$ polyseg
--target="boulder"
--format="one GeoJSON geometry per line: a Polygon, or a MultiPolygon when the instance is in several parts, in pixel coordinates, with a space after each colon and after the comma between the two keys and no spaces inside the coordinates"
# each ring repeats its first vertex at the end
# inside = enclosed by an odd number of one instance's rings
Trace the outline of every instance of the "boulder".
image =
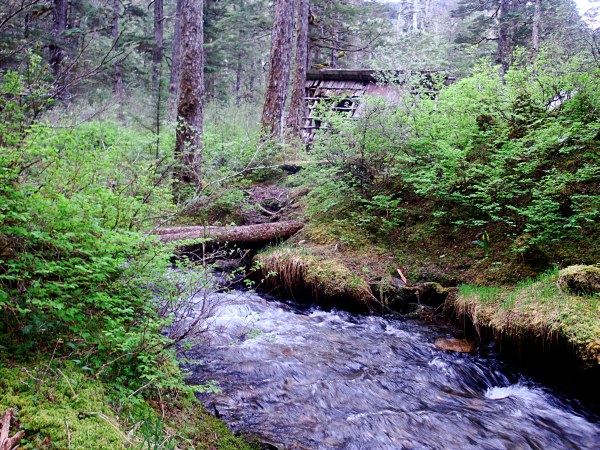
{"type": "Polygon", "coordinates": [[[600,293],[600,267],[591,265],[577,265],[567,267],[559,272],[558,285],[561,291],[568,291],[575,294],[592,295],[600,293]]]}
{"type": "Polygon", "coordinates": [[[437,307],[441,305],[445,302],[447,298],[453,291],[457,291],[457,288],[448,288],[444,287],[440,284],[435,282],[425,282],[420,285],[420,302],[429,306],[437,307]]]}
{"type": "Polygon", "coordinates": [[[433,344],[436,349],[447,351],[451,351],[465,353],[471,353],[475,351],[476,347],[475,342],[467,339],[445,338],[438,338],[433,344]]]}

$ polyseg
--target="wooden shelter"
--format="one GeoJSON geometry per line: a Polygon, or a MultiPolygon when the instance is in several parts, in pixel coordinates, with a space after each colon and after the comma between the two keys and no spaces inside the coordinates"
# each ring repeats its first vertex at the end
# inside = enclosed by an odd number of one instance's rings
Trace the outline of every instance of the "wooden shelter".
{"type": "MultiPolygon", "coordinates": [[[[321,119],[316,113],[317,106],[325,101],[330,110],[336,111],[349,118],[360,117],[362,109],[360,99],[366,95],[380,96],[390,103],[396,103],[407,92],[422,95],[437,95],[438,91],[435,87],[434,74],[441,74],[438,70],[411,72],[395,70],[387,70],[383,71],[371,70],[341,69],[308,70],[305,88],[305,115],[301,132],[304,142],[309,144],[314,140],[316,131],[324,126],[321,119]],[[416,83],[418,90],[413,87],[416,83]]],[[[442,74],[444,84],[450,84],[454,79],[442,74]]]]}

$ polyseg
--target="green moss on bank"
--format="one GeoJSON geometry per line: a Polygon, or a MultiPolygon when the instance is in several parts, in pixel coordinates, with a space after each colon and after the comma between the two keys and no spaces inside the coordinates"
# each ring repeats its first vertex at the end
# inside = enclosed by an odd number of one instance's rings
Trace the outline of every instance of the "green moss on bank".
{"type": "Polygon", "coordinates": [[[252,448],[241,439],[234,436],[224,423],[207,412],[190,394],[174,391],[163,392],[156,400],[143,400],[139,398],[131,398],[124,402],[114,403],[110,401],[107,389],[99,380],[87,378],[77,366],[66,364],[40,364],[24,366],[0,367],[0,414],[8,408],[16,409],[16,421],[11,428],[11,435],[20,429],[25,430],[25,436],[20,444],[19,449],[114,450],[132,448],[248,450],[252,448]]]}
{"type": "Polygon", "coordinates": [[[0,367],[0,411],[10,408],[17,408],[16,417],[25,434],[20,447],[26,449],[121,449],[131,444],[130,439],[122,428],[115,414],[108,405],[103,385],[98,380],[86,380],[82,373],[68,368],[48,367],[0,367]]]}
{"type": "Polygon", "coordinates": [[[596,295],[575,295],[559,288],[559,271],[555,269],[544,274],[535,279],[524,281],[511,288],[494,288],[463,285],[455,301],[456,312],[461,315],[466,315],[476,327],[490,328],[497,337],[520,339],[527,337],[541,338],[545,342],[555,342],[560,338],[564,339],[574,350],[579,359],[588,367],[600,365],[600,298],[596,295]]]}
{"type": "Polygon", "coordinates": [[[298,293],[307,294],[319,304],[326,307],[333,306],[348,310],[369,311],[374,298],[368,285],[364,278],[357,275],[337,259],[324,258],[310,253],[308,249],[286,247],[272,249],[256,256],[256,261],[260,268],[265,284],[269,287],[278,291],[280,295],[293,296],[298,293]]]}

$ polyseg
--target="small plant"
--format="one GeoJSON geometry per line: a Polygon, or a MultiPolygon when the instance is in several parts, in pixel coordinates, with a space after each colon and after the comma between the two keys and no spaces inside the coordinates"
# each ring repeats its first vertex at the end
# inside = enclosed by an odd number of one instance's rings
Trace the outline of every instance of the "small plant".
{"type": "Polygon", "coordinates": [[[473,243],[479,246],[483,249],[484,255],[487,258],[489,255],[489,251],[490,241],[489,234],[485,230],[481,237],[481,240],[474,240],[473,243]]]}

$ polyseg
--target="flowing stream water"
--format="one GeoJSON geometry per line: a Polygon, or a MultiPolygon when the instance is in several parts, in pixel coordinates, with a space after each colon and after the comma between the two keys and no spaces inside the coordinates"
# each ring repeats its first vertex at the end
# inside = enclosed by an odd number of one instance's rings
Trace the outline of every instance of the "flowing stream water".
{"type": "Polygon", "coordinates": [[[445,352],[435,349],[432,344],[438,337],[451,337],[455,329],[411,320],[356,315],[312,309],[303,310],[253,294],[240,292],[214,297],[217,304],[212,320],[213,338],[185,352],[184,356],[199,363],[189,365],[191,384],[215,380],[222,392],[201,395],[201,400],[235,430],[247,430],[279,448],[294,449],[600,449],[600,422],[594,412],[587,410],[577,402],[509,370],[497,358],[445,352]]]}

